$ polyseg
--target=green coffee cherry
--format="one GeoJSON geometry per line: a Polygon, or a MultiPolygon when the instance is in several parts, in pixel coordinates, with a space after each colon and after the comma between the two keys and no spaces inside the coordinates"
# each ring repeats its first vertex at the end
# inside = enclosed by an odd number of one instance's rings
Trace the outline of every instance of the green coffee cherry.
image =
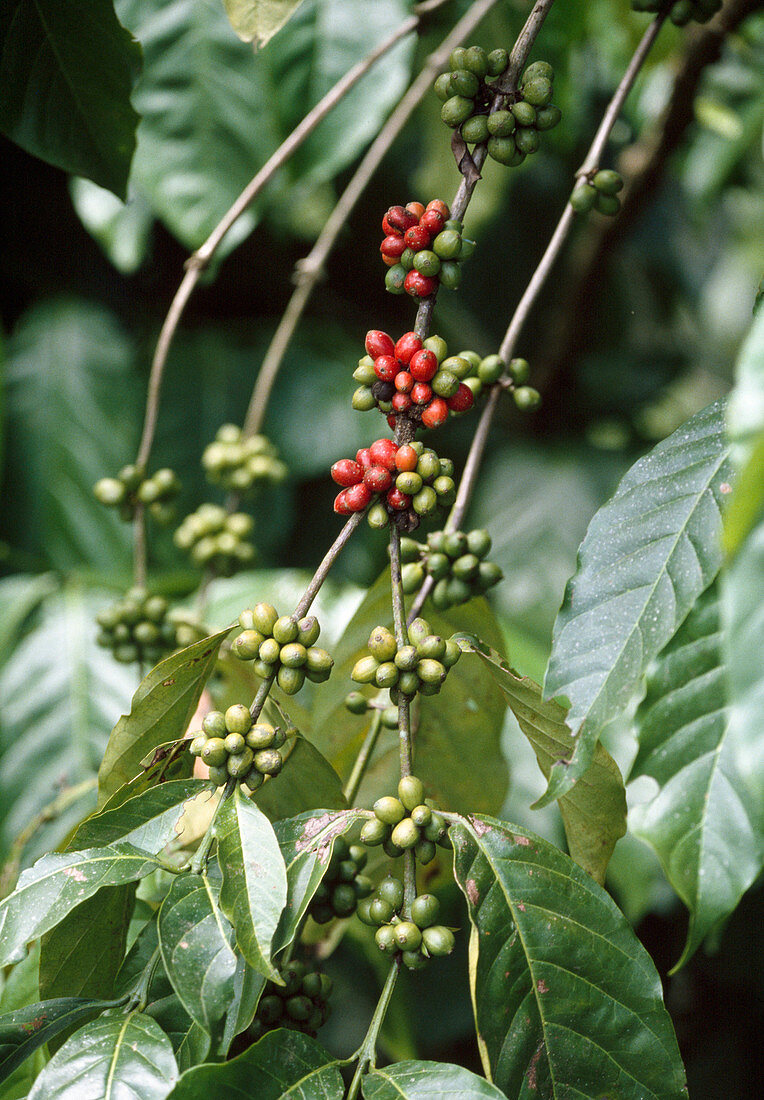
{"type": "Polygon", "coordinates": [[[474,109],[474,103],[472,99],[458,95],[454,95],[445,102],[441,110],[441,119],[450,128],[455,129],[461,126],[471,116],[474,109]]]}

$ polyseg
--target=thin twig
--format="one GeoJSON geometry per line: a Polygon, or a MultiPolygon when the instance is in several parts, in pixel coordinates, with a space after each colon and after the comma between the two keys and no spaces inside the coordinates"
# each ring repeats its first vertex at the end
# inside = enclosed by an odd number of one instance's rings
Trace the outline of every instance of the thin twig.
{"type": "Polygon", "coordinates": [[[293,616],[296,620],[304,617],[317,595],[333,565],[359,525],[364,517],[365,512],[357,512],[347,521],[315,572],[306,590],[294,611],[293,616]]]}
{"type": "Polygon", "coordinates": [[[382,729],[382,718],[381,711],[376,710],[372,717],[370,726],[354,764],[353,769],[343,792],[348,806],[353,806],[361,783],[367,767],[375,748],[382,729]]]}
{"type": "Polygon", "coordinates": [[[390,1003],[399,971],[400,963],[397,957],[391,966],[368,1030],[357,1056],[358,1064],[347,1094],[347,1100],[355,1100],[359,1096],[363,1074],[375,1066],[377,1038],[390,1003]]]}

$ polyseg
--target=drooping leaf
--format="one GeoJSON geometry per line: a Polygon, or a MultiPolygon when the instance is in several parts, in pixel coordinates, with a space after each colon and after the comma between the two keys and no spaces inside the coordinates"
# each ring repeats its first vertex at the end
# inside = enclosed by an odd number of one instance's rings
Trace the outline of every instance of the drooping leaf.
{"type": "Polygon", "coordinates": [[[207,1060],[211,1047],[211,1037],[207,1032],[191,1019],[177,995],[171,994],[147,1005],[145,1013],[156,1021],[170,1040],[180,1072],[207,1060]]]}
{"type": "Polygon", "coordinates": [[[290,18],[303,0],[224,0],[225,9],[231,24],[239,37],[244,41],[254,43],[255,47],[262,48],[281,28],[290,18]]]}
{"type": "Polygon", "coordinates": [[[220,910],[219,897],[220,886],[219,875],[211,873],[185,874],[175,878],[160,910],[158,924],[159,942],[165,969],[175,991],[192,1019],[207,1032],[213,1034],[233,999],[233,981],[236,968],[236,957],[232,948],[233,930],[220,910]]]}
{"type": "Polygon", "coordinates": [[[171,1100],[209,1100],[210,1096],[231,1097],[257,1096],[257,1100],[343,1100],[344,1086],[337,1064],[316,1041],[299,1032],[281,1029],[268,1033],[258,1042],[236,1058],[223,1064],[198,1066],[184,1072],[170,1095],[171,1100]]]}
{"type": "Polygon", "coordinates": [[[333,768],[312,743],[301,737],[296,737],[293,742],[278,783],[266,782],[255,795],[254,800],[262,811],[274,822],[286,818],[292,818],[306,811],[322,808],[331,809],[343,809],[346,805],[341,782],[333,768]]]}
{"type": "Polygon", "coordinates": [[[477,816],[451,827],[457,881],[467,900],[472,928],[470,977],[480,1051],[487,1076],[509,1096],[537,1096],[541,1100],[578,1096],[617,1096],[622,1100],[677,1100],[686,1096],[683,1070],[670,1018],[663,1003],[659,975],[628,923],[607,894],[567,856],[537,836],[496,820],[477,816]]]}
{"type": "Polygon", "coordinates": [[[472,1100],[502,1100],[505,1094],[494,1085],[463,1067],[440,1062],[426,1061],[407,1061],[390,1065],[367,1074],[362,1081],[362,1090],[365,1100],[441,1100],[448,1097],[468,1097],[472,1100]]]}
{"type": "MultiPolygon", "coordinates": [[[[113,661],[110,654],[95,644],[93,617],[100,601],[78,587],[69,584],[61,593],[50,596],[43,604],[33,626],[0,670],[0,807],[2,848],[11,844],[35,818],[53,802],[60,802],[45,829],[48,847],[55,847],[81,818],[93,808],[94,790],[79,786],[95,775],[111,726],[129,698],[134,681],[131,671],[113,661]],[[75,801],[68,803],[69,788],[75,801]]],[[[36,838],[29,840],[30,857],[22,850],[22,864],[34,859],[36,838]]]]}
{"type": "Polygon", "coordinates": [[[334,813],[328,812],[317,814],[305,813],[275,823],[274,828],[286,867],[287,881],[287,901],[274,940],[274,952],[291,943],[330,861],[334,840],[345,833],[361,816],[357,811],[346,810],[334,813]]]}
{"type": "Polygon", "coordinates": [[[154,216],[145,198],[131,187],[125,203],[108,191],[85,179],[75,178],[70,181],[70,193],[74,207],[83,225],[100,246],[115,268],[123,275],[131,275],[141,267],[147,255],[154,216]]]}
{"type": "Polygon", "coordinates": [[[9,0],[0,10],[0,129],[27,151],[71,173],[88,177],[124,198],[139,118],[130,102],[133,78],[141,63],[141,49],[119,23],[109,0],[94,0],[84,5],[76,0],[9,0]]]}
{"type": "Polygon", "coordinates": [[[632,832],[654,846],[671,884],[690,910],[690,924],[685,948],[677,966],[684,965],[713,927],[733,911],[742,895],[760,871],[764,854],[764,833],[752,789],[761,785],[739,757],[746,743],[735,745],[730,736],[717,588],[715,584],[702,595],[675,636],[661,653],[648,677],[646,695],[637,712],[636,725],[640,747],[632,769],[632,778],[649,775],[659,783],[659,793],[651,802],[634,806],[631,811],[632,832]]]}
{"type": "MultiPolygon", "coordinates": [[[[602,745],[598,743],[591,765],[569,793],[558,799],[571,857],[600,883],[604,883],[606,869],[616,843],[626,833],[626,800],[624,784],[618,766],[602,745]]],[[[540,768],[547,780],[554,761],[564,757],[572,751],[572,738],[565,721],[566,711],[555,700],[543,701],[541,687],[528,677],[523,677],[510,668],[496,651],[476,640],[468,642],[464,641],[472,651],[476,653],[490,670],[505,696],[521,730],[533,747],[540,768]]]]}
{"type": "Polygon", "coordinates": [[[52,1058],[35,1082],[28,1100],[84,1100],[89,1097],[105,1100],[119,1100],[128,1088],[143,1100],[165,1100],[178,1078],[178,1070],[170,1041],[153,1019],[138,1012],[127,1014],[114,1012],[86,1025],[73,1034],[52,1058]]]}
{"type": "Polygon", "coordinates": [[[271,979],[280,980],[271,960],[273,938],[287,899],[287,881],[284,861],[273,828],[265,815],[241,793],[241,787],[237,786],[232,797],[227,800],[220,809],[216,823],[219,862],[223,876],[223,884],[220,895],[221,907],[235,929],[237,944],[248,963],[258,972],[271,979]]]}
{"type": "Polygon", "coordinates": [[[635,692],[649,663],[672,636],[700,594],[714,578],[721,564],[721,489],[730,471],[723,431],[723,406],[719,401],[694,416],[629,470],[611,500],[594,516],[579,552],[579,569],[569,583],[555,628],[552,652],[544,686],[545,696],[564,695],[572,702],[567,721],[576,741],[571,757],[553,766],[545,803],[567,792],[590,764],[599,733],[605,724],[619,713],[635,692]]]}
{"type": "Polygon", "coordinates": [[[141,383],[135,368],[135,351],[113,314],[99,306],[76,299],[61,299],[40,303],[24,314],[17,324],[8,345],[6,400],[9,432],[8,465],[3,518],[10,528],[4,536],[55,569],[67,570],[84,565],[112,575],[116,569],[127,575],[131,567],[130,529],[112,509],[105,508],[93,497],[93,484],[101,477],[114,474],[136,450],[141,383]]]}
{"type": "Polygon", "coordinates": [[[250,967],[242,956],[237,956],[233,985],[234,995],[226,1016],[225,1026],[218,1050],[221,1057],[226,1056],[235,1037],[247,1029],[253,1021],[261,995],[266,983],[266,979],[250,967]]]}
{"type": "Polygon", "coordinates": [[[183,736],[194,713],[201,693],[214,665],[219,647],[230,630],[226,629],[200,641],[163,660],[143,680],[134,694],[130,714],[122,716],[111,734],[99,773],[99,806],[103,805],[119,788],[139,774],[142,759],[152,750],[164,742],[183,736]]]}
{"type": "Polygon", "coordinates": [[[47,1000],[0,1016],[0,1081],[4,1081],[38,1048],[64,1030],[81,1023],[85,1019],[99,1014],[106,1009],[114,1006],[115,1002],[76,997],[67,997],[47,1000]]]}
{"type": "Polygon", "coordinates": [[[52,574],[32,575],[17,574],[3,578],[0,582],[0,667],[13,652],[25,622],[43,600],[57,590],[59,584],[52,574]]]}
{"type": "Polygon", "coordinates": [[[45,855],[32,867],[23,872],[13,893],[0,902],[0,966],[22,958],[24,944],[54,927],[76,906],[87,899],[103,886],[117,885],[138,880],[157,868],[156,859],[128,845],[117,846],[85,850],[72,853],[45,855]]]}
{"type": "Polygon", "coordinates": [[[124,842],[151,854],[158,854],[177,836],[176,827],[182,817],[185,803],[211,787],[207,780],[191,779],[167,781],[136,795],[112,809],[108,808],[88,818],[78,829],[68,847],[72,850],[124,842]]]}

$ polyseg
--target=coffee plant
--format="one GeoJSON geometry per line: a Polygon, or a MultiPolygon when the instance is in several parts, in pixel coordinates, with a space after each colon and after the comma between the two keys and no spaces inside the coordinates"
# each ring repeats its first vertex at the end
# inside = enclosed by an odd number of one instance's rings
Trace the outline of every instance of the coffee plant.
{"type": "MultiPolygon", "coordinates": [[[[764,28],[754,0],[473,3],[320,0],[186,5],[175,0],[104,0],[86,5],[10,0],[0,17],[0,129],[28,153],[72,174],[71,198],[82,222],[125,277],[142,269],[155,217],[192,253],[155,343],[148,380],[133,372],[129,341],[110,315],[63,299],[20,320],[9,342],[9,493],[19,518],[3,521],[0,652],[4,864],[0,905],[0,1099],[283,1097],[323,1100],[523,1097],[681,1100],[688,1078],[656,963],[682,980],[752,903],[764,853],[764,321],[752,276],[708,310],[732,314],[721,343],[738,364],[728,386],[658,376],[630,339],[669,292],[630,258],[602,327],[632,368],[572,372],[606,260],[684,139],[688,186],[716,201],[743,193],[761,115],[753,93],[764,28]],[[248,310],[270,297],[286,308],[268,346],[249,330],[239,346],[182,330],[191,295],[243,294],[248,310]],[[679,907],[687,911],[683,939],[648,954],[633,924],[679,907]],[[288,237],[316,239],[285,304],[272,258],[288,237]],[[592,476],[569,454],[551,458],[546,437],[563,422],[566,434],[586,423],[592,476]],[[324,268],[329,276],[312,351],[287,352],[324,268]],[[725,154],[685,132],[707,67],[717,74],[694,108],[725,154]],[[403,130],[424,167],[408,175],[397,165],[403,130]],[[254,270],[226,276],[225,254],[239,244],[254,270]],[[352,213],[382,161],[360,222],[352,213]],[[132,435],[144,386],[148,394],[140,439],[132,435]],[[239,382],[260,360],[249,403],[239,382]],[[272,564],[310,559],[312,576],[272,564]],[[529,226],[538,242],[522,253],[518,235],[529,226]],[[336,244],[346,271],[327,265],[336,244]],[[349,176],[335,205],[331,181],[349,176]]],[[[666,362],[688,341],[688,318],[661,318],[666,362]]],[[[705,1092],[689,1061],[695,1095],[750,1096],[738,1083],[705,1092]]],[[[665,221],[687,217],[668,193],[665,221]]]]}

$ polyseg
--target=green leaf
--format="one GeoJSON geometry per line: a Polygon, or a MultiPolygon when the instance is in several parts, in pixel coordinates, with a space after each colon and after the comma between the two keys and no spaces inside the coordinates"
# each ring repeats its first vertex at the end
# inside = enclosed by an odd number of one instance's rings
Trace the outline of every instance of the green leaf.
{"type": "Polygon", "coordinates": [[[236,33],[243,41],[253,42],[256,48],[262,48],[281,28],[291,17],[303,0],[223,0],[228,17],[236,33]]]}
{"type": "Polygon", "coordinates": [[[158,924],[159,942],[165,969],[174,989],[191,1018],[212,1035],[228,1009],[234,994],[233,981],[236,968],[236,957],[232,948],[233,930],[221,912],[219,902],[219,877],[211,874],[187,874],[175,878],[160,910],[158,924]]]}
{"type": "Polygon", "coordinates": [[[736,365],[736,381],[728,401],[726,413],[727,431],[732,444],[732,456],[736,467],[741,468],[749,460],[752,450],[758,443],[764,428],[764,312],[758,310],[750,330],[738,357],[736,365]]]}
{"type": "Polygon", "coordinates": [[[99,806],[103,805],[119,788],[140,773],[141,760],[161,743],[183,736],[194,713],[205,684],[214,666],[219,647],[229,632],[229,627],[198,642],[160,662],[143,680],[134,694],[130,713],[121,717],[110,737],[99,773],[99,806]]]}
{"type": "Polygon", "coordinates": [[[54,593],[59,587],[56,579],[52,574],[32,575],[17,574],[0,579],[0,667],[13,652],[26,621],[43,600],[54,593]]]}
{"type": "Polygon", "coordinates": [[[567,792],[589,766],[602,727],[623,709],[637,689],[649,663],[673,635],[696,600],[713,579],[721,565],[721,488],[730,472],[723,432],[723,406],[719,401],[694,416],[629,470],[611,500],[594,516],[580,549],[578,570],[569,583],[557,622],[544,689],[546,696],[565,695],[572,703],[567,721],[576,742],[571,757],[554,765],[543,804],[567,792]]]}
{"type": "Polygon", "coordinates": [[[123,275],[131,275],[140,268],[147,256],[151,231],[154,221],[153,213],[145,198],[129,187],[127,202],[123,202],[110,192],[85,179],[72,178],[69,185],[73,205],[85,228],[96,241],[116,269],[123,275]]]}
{"type": "Polygon", "coordinates": [[[237,785],[232,796],[221,806],[216,823],[219,864],[224,878],[220,896],[221,907],[235,929],[237,943],[246,960],[256,971],[273,980],[281,981],[271,962],[272,945],[277,926],[287,898],[287,882],[284,862],[273,828],[265,815],[241,793],[241,788],[237,785]]]}
{"type": "Polygon", "coordinates": [[[222,1065],[205,1065],[192,1068],[184,1073],[170,1095],[171,1100],[207,1100],[214,1095],[227,1098],[256,1096],[258,1100],[343,1100],[344,1087],[338,1066],[316,1041],[299,1032],[280,1029],[268,1033],[258,1042],[236,1058],[222,1065]]]}
{"type": "Polygon", "coordinates": [[[177,838],[176,828],[183,814],[186,802],[210,789],[209,781],[200,779],[184,779],[164,782],[131,798],[112,809],[108,808],[91,816],[79,827],[68,847],[73,850],[123,842],[156,856],[172,841],[177,838]]]}
{"type": "MultiPolygon", "coordinates": [[[[95,644],[94,614],[102,601],[72,584],[43,602],[33,626],[0,670],[0,848],[7,848],[62,790],[62,802],[75,795],[79,785],[94,777],[103,754],[111,727],[129,699],[134,686],[133,671],[113,661],[111,654],[95,644]]],[[[55,848],[93,806],[95,792],[87,788],[64,813],[60,805],[45,830],[48,848],[55,848]]],[[[34,859],[34,837],[28,847],[34,859]]],[[[31,861],[25,848],[23,862],[31,861]]]]}
{"type": "Polygon", "coordinates": [[[467,898],[472,931],[470,979],[481,1055],[487,1076],[508,1095],[550,1098],[617,1096],[621,1100],[681,1100],[686,1097],[684,1074],[671,1022],[662,1000],[660,979],[647,953],[610,897],[568,857],[537,836],[490,818],[474,817],[451,828],[457,882],[467,898]]]}
{"type": "Polygon", "coordinates": [[[101,1100],[120,1100],[128,1088],[142,1100],[165,1100],[178,1078],[178,1070],[170,1041],[154,1020],[143,1014],[134,1012],[127,1015],[120,1013],[110,1014],[79,1029],[57,1052],[36,1080],[27,1100],[81,1100],[85,1097],[97,1097],[101,1100]]]}
{"type": "Polygon", "coordinates": [[[362,1078],[362,1090],[365,1100],[443,1100],[448,1097],[493,1100],[502,1100],[505,1094],[489,1082],[462,1067],[445,1063],[429,1061],[404,1061],[372,1072],[362,1078]]]}
{"type": "Polygon", "coordinates": [[[40,994],[42,998],[60,997],[65,994],[86,997],[110,997],[114,995],[114,981],[124,958],[128,927],[134,905],[135,891],[132,882],[123,885],[105,886],[75,908],[59,923],[42,937],[40,960],[40,994]]]}
{"type": "Polygon", "coordinates": [[[253,1021],[261,995],[267,980],[251,968],[241,956],[237,956],[234,980],[234,997],[227,1013],[223,1036],[217,1051],[222,1058],[226,1056],[235,1037],[247,1029],[253,1021]]]}
{"type": "MultiPolygon", "coordinates": [[[[558,799],[571,857],[602,885],[606,869],[616,843],[626,833],[626,800],[624,784],[618,766],[602,745],[598,743],[591,765],[569,793],[558,799]]],[[[468,646],[487,666],[504,694],[521,730],[532,746],[542,773],[548,780],[553,763],[571,753],[573,745],[571,734],[566,724],[566,711],[556,701],[543,701],[541,687],[528,677],[523,677],[510,668],[496,651],[480,642],[470,641],[468,646]]]]}
{"type": "Polygon", "coordinates": [[[38,1048],[64,1030],[80,1023],[89,1016],[100,1014],[103,1010],[114,1006],[115,1002],[75,997],[67,997],[47,1000],[0,1016],[0,1081],[4,1081],[38,1048]]]}
{"type": "Polygon", "coordinates": [[[211,1038],[207,1032],[191,1019],[175,993],[148,1004],[144,1012],[157,1022],[171,1042],[178,1067],[181,1072],[206,1060],[210,1054],[211,1038]]]}
{"type": "Polygon", "coordinates": [[[266,782],[254,796],[254,800],[262,811],[274,822],[286,818],[291,818],[306,811],[322,808],[331,809],[344,809],[346,805],[341,782],[334,769],[311,742],[299,736],[294,739],[278,783],[266,782]]]}
{"type": "Polygon", "coordinates": [[[303,917],[328,866],[336,837],[344,835],[362,816],[358,811],[346,810],[337,813],[325,812],[319,815],[308,813],[275,823],[274,829],[285,862],[287,878],[287,901],[274,938],[274,953],[293,941],[303,917]]]}
{"type": "Polygon", "coordinates": [[[84,901],[102,887],[136,881],[157,868],[157,860],[127,845],[117,845],[113,847],[84,850],[73,853],[44,855],[33,867],[23,872],[13,893],[0,902],[0,966],[23,957],[23,945],[54,927],[77,905],[84,901]]]}
{"type": "Polygon", "coordinates": [[[113,314],[97,305],[76,300],[50,300],[28,310],[17,324],[8,345],[7,382],[7,410],[9,435],[6,507],[9,511],[9,539],[53,568],[65,571],[83,564],[109,574],[120,569],[126,576],[131,568],[131,531],[114,510],[105,508],[93,497],[93,484],[101,477],[115,473],[136,450],[141,382],[135,370],[135,351],[113,314]]]}
{"type": "Polygon", "coordinates": [[[715,584],[702,595],[675,636],[659,656],[648,677],[646,695],[635,716],[640,747],[630,777],[649,776],[656,780],[661,790],[651,802],[631,807],[631,830],[655,849],[671,884],[691,911],[686,945],[677,967],[684,965],[713,927],[728,916],[761,869],[764,846],[760,801],[750,796],[764,777],[760,772],[758,781],[741,759],[746,744],[736,744],[730,737],[717,588],[715,584]]]}
{"type": "Polygon", "coordinates": [[[71,173],[85,176],[124,198],[139,118],[130,102],[133,78],[141,63],[141,49],[119,23],[109,0],[93,0],[85,5],[76,0],[9,0],[0,11],[0,129],[27,151],[71,173]]]}

